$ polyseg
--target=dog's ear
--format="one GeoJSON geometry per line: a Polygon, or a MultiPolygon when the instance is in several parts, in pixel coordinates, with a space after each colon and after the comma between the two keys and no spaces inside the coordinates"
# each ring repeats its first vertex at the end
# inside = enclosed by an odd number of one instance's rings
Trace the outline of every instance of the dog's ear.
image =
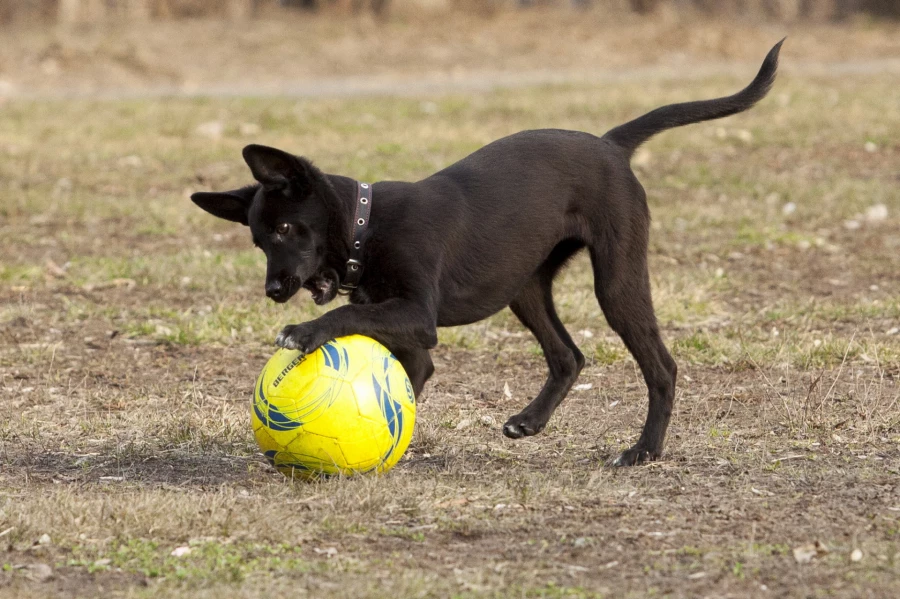
{"type": "Polygon", "coordinates": [[[198,192],[191,195],[191,200],[202,209],[215,216],[223,219],[248,225],[248,213],[254,197],[259,188],[258,184],[236,190],[224,192],[198,192]]]}
{"type": "Polygon", "coordinates": [[[243,150],[243,156],[255,179],[265,187],[274,188],[285,187],[289,181],[299,179],[305,182],[310,178],[309,165],[305,160],[278,149],[260,145],[253,144],[246,146],[243,150]]]}

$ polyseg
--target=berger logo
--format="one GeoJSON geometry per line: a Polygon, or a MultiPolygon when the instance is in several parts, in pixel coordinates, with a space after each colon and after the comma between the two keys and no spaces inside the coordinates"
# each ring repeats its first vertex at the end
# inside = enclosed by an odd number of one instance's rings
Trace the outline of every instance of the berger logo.
{"type": "Polygon", "coordinates": [[[275,379],[272,384],[272,387],[277,387],[282,381],[287,374],[295,367],[306,359],[306,355],[299,355],[284,368],[275,379]]]}

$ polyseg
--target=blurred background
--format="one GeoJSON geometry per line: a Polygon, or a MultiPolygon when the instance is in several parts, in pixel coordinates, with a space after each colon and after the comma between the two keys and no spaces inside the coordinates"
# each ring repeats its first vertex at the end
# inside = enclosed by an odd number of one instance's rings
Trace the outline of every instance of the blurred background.
{"type": "Polygon", "coordinates": [[[144,93],[165,94],[348,94],[379,82],[373,92],[404,92],[401,82],[440,85],[450,77],[471,87],[583,80],[641,65],[684,71],[683,66],[727,61],[756,62],[772,42],[789,33],[792,64],[900,57],[896,18],[900,18],[900,2],[889,0],[218,0],[0,0],[0,32],[4,39],[0,60],[0,97],[144,93]],[[496,80],[498,72],[512,79],[496,80]]]}
{"type": "Polygon", "coordinates": [[[625,10],[645,14],[666,8],[721,15],[754,15],[768,18],[841,19],[857,13],[867,13],[880,16],[898,16],[900,8],[895,0],[17,0],[3,0],[3,19],[39,19],[72,22],[101,18],[149,19],[154,18],[186,18],[202,16],[226,15],[235,18],[244,18],[275,9],[328,10],[347,14],[369,11],[381,16],[396,12],[424,10],[435,11],[460,10],[474,10],[487,13],[504,9],[567,4],[577,8],[599,7],[605,9],[625,10]]]}

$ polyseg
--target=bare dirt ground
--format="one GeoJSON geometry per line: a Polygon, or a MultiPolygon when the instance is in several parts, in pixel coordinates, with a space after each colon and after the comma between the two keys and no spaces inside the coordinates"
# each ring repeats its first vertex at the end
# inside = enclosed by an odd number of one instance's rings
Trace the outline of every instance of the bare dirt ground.
{"type": "Polygon", "coordinates": [[[0,119],[0,509],[0,596],[621,597],[894,597],[900,576],[900,77],[892,68],[802,70],[797,64],[891,63],[898,58],[896,27],[874,24],[794,31],[782,57],[786,67],[770,97],[746,115],[661,134],[634,158],[654,213],[651,267],[658,316],[680,368],[676,409],[664,460],[642,468],[615,471],[604,464],[634,440],[646,410],[646,389],[633,361],[602,320],[585,262],[577,260],[555,287],[559,312],[590,361],[578,384],[541,436],[514,442],[501,436],[500,425],[538,392],[545,376],[541,351],[508,311],[479,324],[441,332],[435,374],[420,403],[416,434],[406,458],[386,477],[295,484],[269,469],[252,442],[248,412],[252,384],[280,327],[321,313],[304,297],[285,307],[266,304],[261,293],[264,265],[244,230],[211,220],[186,199],[192,190],[229,188],[248,182],[239,149],[251,140],[305,153],[326,170],[369,180],[420,178],[504,134],[542,125],[600,132],[659,104],[731,93],[742,85],[780,32],[770,25],[631,23],[623,28],[565,18],[553,47],[535,16],[510,23],[487,22],[463,41],[448,31],[425,44],[408,23],[391,23],[379,34],[355,25],[383,54],[366,52],[332,21],[308,23],[303,51],[273,33],[302,24],[258,23],[241,33],[216,23],[165,24],[147,31],[11,32],[1,61],[7,92],[0,119]],[[316,77],[453,78],[454,68],[502,72],[591,68],[604,47],[612,67],[646,67],[641,77],[461,93],[331,98],[261,97],[158,98],[161,86],[188,89],[315,84],[316,77]],[[169,64],[171,75],[121,76],[97,47],[129,41],[149,65],[169,64]],[[265,66],[272,54],[292,77],[246,79],[244,65],[265,66]],[[52,43],[87,52],[43,68],[38,50],[52,43]],[[687,83],[656,67],[668,60],[691,75],[687,83]],[[74,89],[86,95],[129,95],[129,99],[60,99],[74,89]],[[298,59],[333,55],[331,67],[298,59]],[[223,39],[241,50],[216,57],[223,39]],[[42,77],[20,64],[48,69],[42,77]]]}

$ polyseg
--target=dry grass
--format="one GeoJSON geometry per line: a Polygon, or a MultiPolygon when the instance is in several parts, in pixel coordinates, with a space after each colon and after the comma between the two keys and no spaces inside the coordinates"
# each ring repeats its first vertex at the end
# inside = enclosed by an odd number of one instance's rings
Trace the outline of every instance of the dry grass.
{"type": "Polygon", "coordinates": [[[560,311],[591,362],[579,381],[593,386],[573,392],[541,436],[516,442],[502,438],[498,426],[539,390],[544,369],[538,348],[508,312],[477,325],[443,332],[435,358],[438,372],[426,390],[414,440],[405,460],[387,477],[294,485],[271,471],[255,452],[247,414],[252,381],[272,349],[271,340],[286,321],[313,317],[319,311],[303,298],[284,308],[262,301],[262,262],[242,230],[210,219],[186,200],[192,190],[240,185],[248,180],[238,152],[250,140],[303,152],[327,170],[367,179],[418,178],[501,135],[529,127],[556,126],[598,131],[660,103],[727,93],[745,82],[743,75],[678,81],[657,77],[608,85],[565,85],[467,95],[337,100],[241,99],[98,101],[6,101],[0,121],[0,256],[0,449],[0,541],[4,546],[0,596],[222,596],[401,597],[894,596],[900,569],[900,279],[900,205],[896,167],[900,158],[900,87],[897,75],[802,76],[789,68],[768,100],[747,115],[666,133],[635,159],[653,210],[652,275],[660,321],[682,370],[666,459],[644,468],[616,472],[603,463],[633,440],[644,415],[646,391],[634,364],[601,319],[584,262],[576,262],[556,286],[560,311]],[[829,551],[798,565],[792,549],[819,540],[829,551]],[[169,555],[180,545],[193,548],[184,558],[169,555]]]}

